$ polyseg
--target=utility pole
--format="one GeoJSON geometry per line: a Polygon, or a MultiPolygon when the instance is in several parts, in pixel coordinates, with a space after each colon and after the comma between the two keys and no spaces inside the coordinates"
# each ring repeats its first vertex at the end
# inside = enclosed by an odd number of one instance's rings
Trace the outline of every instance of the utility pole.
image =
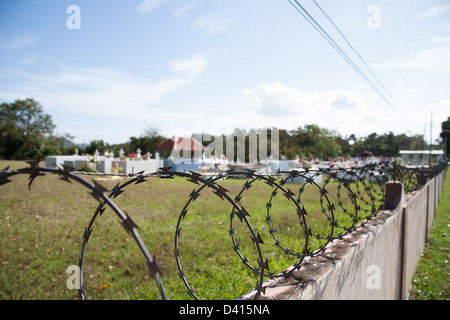
{"type": "Polygon", "coordinates": [[[424,147],[425,139],[426,127],[426,123],[424,120],[424,130],[421,143],[421,147],[420,160],[421,165],[424,166],[423,155],[424,157],[424,147]]]}
{"type": "Polygon", "coordinates": [[[431,110],[430,119],[430,144],[429,148],[430,146],[429,157],[429,165],[431,168],[432,154],[432,119],[433,113],[431,110]]]}

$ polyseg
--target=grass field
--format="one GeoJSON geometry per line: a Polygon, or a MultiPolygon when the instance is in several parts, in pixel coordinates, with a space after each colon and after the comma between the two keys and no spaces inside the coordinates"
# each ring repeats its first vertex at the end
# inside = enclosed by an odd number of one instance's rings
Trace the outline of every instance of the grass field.
{"type": "MultiPolygon", "coordinates": [[[[66,283],[70,274],[65,271],[70,265],[78,265],[81,250],[83,234],[99,203],[89,194],[87,189],[75,182],[69,183],[54,175],[38,176],[28,191],[28,175],[17,175],[10,178],[12,182],[0,187],[0,248],[0,299],[78,299],[77,291],[68,289],[66,283]]],[[[231,204],[217,197],[207,187],[197,199],[190,204],[188,213],[181,223],[181,234],[179,242],[181,264],[188,280],[201,299],[233,299],[254,288],[259,277],[247,268],[234,250],[230,235],[230,222],[231,204]]],[[[160,299],[157,287],[150,275],[140,250],[129,234],[124,231],[113,211],[108,208],[103,215],[96,220],[87,248],[83,274],[87,299],[160,299]]],[[[182,178],[172,179],[149,178],[145,183],[129,186],[114,202],[123,210],[127,211],[140,228],[139,233],[151,253],[155,256],[163,275],[163,284],[170,299],[189,299],[184,283],[179,278],[174,255],[174,242],[176,227],[180,213],[192,191],[199,187],[182,178]]],[[[270,272],[279,273],[297,261],[294,253],[302,253],[306,245],[304,231],[297,216],[296,206],[280,193],[271,200],[272,235],[266,221],[267,203],[273,189],[260,181],[255,181],[250,188],[243,193],[241,203],[251,215],[249,219],[253,227],[264,238],[264,257],[268,259],[270,272]],[[272,234],[282,244],[284,251],[276,247],[272,234]]],[[[322,212],[319,189],[309,186],[302,194],[301,202],[308,212],[308,226],[315,233],[325,236],[330,232],[330,223],[322,212]]],[[[251,266],[258,266],[257,256],[247,226],[236,218],[232,220],[235,240],[239,245],[240,252],[251,266]]],[[[238,194],[246,180],[240,179],[230,179],[217,182],[228,190],[232,198],[238,194]]],[[[101,184],[110,189],[126,180],[95,177],[101,184]]],[[[335,217],[341,226],[351,225],[351,219],[337,208],[335,217]]],[[[14,169],[28,167],[26,163],[0,161],[0,167],[14,169]]],[[[308,247],[313,250],[324,244],[326,240],[308,238],[308,247]]],[[[336,197],[338,185],[332,182],[327,185],[330,198],[336,197]]],[[[330,201],[347,205],[352,202],[344,197],[330,201]]],[[[294,191],[299,186],[290,186],[294,191]]]]}
{"type": "MultiPolygon", "coordinates": [[[[71,274],[66,272],[69,266],[78,265],[85,231],[98,205],[86,188],[75,182],[71,183],[61,180],[56,174],[37,177],[28,191],[28,175],[17,175],[10,178],[13,182],[0,186],[0,299],[78,299],[77,290],[68,290],[66,282],[71,274]]],[[[247,268],[234,250],[230,235],[230,221],[231,205],[205,188],[189,206],[187,215],[181,222],[181,235],[179,239],[180,261],[188,281],[201,299],[234,299],[255,287],[259,276],[247,268]]],[[[200,187],[183,178],[169,179],[148,178],[145,183],[128,186],[114,201],[122,210],[127,212],[140,228],[138,232],[161,269],[163,283],[169,299],[189,299],[186,288],[179,276],[174,253],[175,231],[180,214],[192,191],[200,187]]],[[[131,236],[124,230],[114,212],[109,208],[96,220],[87,248],[83,275],[87,299],[159,299],[160,295],[154,280],[150,275],[141,252],[131,236]]],[[[274,189],[261,181],[256,181],[243,193],[241,203],[251,215],[249,220],[264,242],[262,248],[272,273],[279,273],[297,261],[295,253],[302,253],[306,246],[313,251],[327,241],[310,236],[306,244],[304,228],[297,217],[297,206],[280,192],[270,200],[270,228],[266,221],[267,203],[274,189]],[[284,250],[277,247],[272,237],[279,241],[284,250]]],[[[316,187],[309,184],[301,194],[301,204],[308,212],[307,225],[315,235],[328,236],[331,230],[329,218],[321,212],[328,203],[316,187]]],[[[336,205],[335,218],[339,226],[350,226],[353,220],[343,211],[345,207],[351,214],[354,207],[348,195],[336,182],[330,181],[326,186],[328,199],[336,205]]],[[[258,264],[257,255],[246,225],[235,218],[233,224],[235,240],[244,259],[255,268],[258,264]]],[[[216,182],[227,189],[232,198],[238,195],[247,179],[228,179],[216,182]]],[[[84,176],[88,180],[95,179],[108,189],[127,181],[110,178],[84,176]]],[[[371,214],[370,205],[360,200],[369,198],[363,192],[359,194],[360,216],[371,214]]],[[[27,167],[27,163],[0,161],[0,169],[10,165],[11,170],[27,167]]],[[[333,236],[345,232],[339,228],[334,228],[333,236]]],[[[287,185],[296,193],[300,185],[287,185]]],[[[359,192],[353,184],[353,192],[359,192]]]]}
{"type": "Polygon", "coordinates": [[[442,195],[441,194],[440,202],[436,210],[436,215],[429,233],[429,237],[422,257],[414,275],[412,284],[412,288],[409,299],[412,300],[446,300],[450,299],[450,267],[449,263],[450,257],[449,235],[450,229],[450,176],[447,174],[442,195]]]}

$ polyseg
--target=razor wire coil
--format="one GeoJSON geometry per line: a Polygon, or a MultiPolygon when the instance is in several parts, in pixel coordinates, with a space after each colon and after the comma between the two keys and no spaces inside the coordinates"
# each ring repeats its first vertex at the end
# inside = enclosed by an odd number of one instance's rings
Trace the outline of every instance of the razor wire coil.
{"type": "Polygon", "coordinates": [[[180,243],[183,221],[188,218],[190,205],[207,190],[231,206],[228,233],[231,239],[232,248],[244,265],[258,276],[254,299],[265,293],[263,284],[266,277],[271,278],[293,276],[293,272],[300,269],[305,258],[322,254],[330,242],[342,238],[376,216],[383,208],[386,182],[390,180],[402,181],[406,193],[410,193],[422,187],[428,180],[444,170],[447,166],[437,166],[429,168],[406,168],[395,163],[390,165],[385,163],[346,169],[336,168],[281,171],[268,175],[245,169],[222,172],[208,178],[194,172],[176,172],[164,167],[157,172],[146,174],[142,172],[119,176],[129,179],[108,190],[94,179],[92,183],[82,177],[86,172],[77,172],[72,168],[64,165],[53,168],[39,167],[39,161],[28,161],[29,167],[16,170],[3,169],[0,173],[0,185],[11,183],[10,177],[20,174],[29,174],[29,190],[35,178],[47,174],[56,174],[63,180],[69,182],[75,181],[87,188],[94,199],[99,203],[83,234],[83,242],[79,260],[80,278],[79,299],[85,300],[85,286],[83,275],[87,246],[95,223],[108,207],[115,213],[125,231],[131,235],[145,258],[148,269],[155,281],[162,300],[168,299],[163,283],[159,266],[138,233],[139,227],[132,219],[127,211],[122,211],[113,201],[125,192],[127,187],[144,183],[152,178],[161,179],[183,178],[197,187],[190,194],[178,217],[174,239],[174,254],[180,279],[184,284],[190,297],[199,300],[201,296],[192,286],[183,268],[180,243]],[[277,273],[270,271],[270,266],[262,248],[265,243],[261,235],[252,224],[253,215],[244,208],[243,202],[249,189],[259,181],[271,189],[266,205],[265,221],[269,235],[274,245],[286,255],[295,259],[291,267],[277,273]],[[274,221],[281,218],[273,214],[275,198],[283,195],[294,209],[302,237],[301,250],[291,248],[278,238],[274,221]],[[317,200],[320,204],[320,212],[328,223],[328,227],[325,233],[314,230],[314,226],[309,222],[311,213],[306,208],[308,203],[302,198],[307,188],[315,190],[320,194],[317,200]],[[242,252],[240,243],[236,236],[236,220],[246,227],[257,255],[255,264],[242,252]],[[233,198],[229,191],[220,185],[219,181],[240,178],[245,180],[240,190],[233,198]],[[334,200],[328,188],[332,181],[337,183],[334,200]],[[312,238],[321,241],[319,248],[314,248],[311,244],[312,238]],[[290,184],[298,187],[298,193],[291,190],[290,184]],[[350,199],[345,205],[344,197],[350,199]]]}

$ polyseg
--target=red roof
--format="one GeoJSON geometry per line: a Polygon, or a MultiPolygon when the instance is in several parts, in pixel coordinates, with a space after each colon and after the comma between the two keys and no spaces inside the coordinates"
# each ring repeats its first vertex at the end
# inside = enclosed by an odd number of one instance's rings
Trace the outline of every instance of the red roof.
{"type": "Polygon", "coordinates": [[[157,146],[156,151],[173,151],[171,150],[180,151],[191,151],[206,150],[206,148],[199,142],[193,138],[191,137],[173,137],[172,139],[168,139],[168,140],[158,147],[157,146]]]}

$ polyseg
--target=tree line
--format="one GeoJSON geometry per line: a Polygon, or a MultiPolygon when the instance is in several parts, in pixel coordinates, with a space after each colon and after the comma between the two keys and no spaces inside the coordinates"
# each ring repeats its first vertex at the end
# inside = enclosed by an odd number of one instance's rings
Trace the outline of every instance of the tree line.
{"type": "MultiPolygon", "coordinates": [[[[126,155],[135,153],[139,148],[143,155],[149,153],[154,154],[156,148],[169,138],[162,136],[156,128],[148,128],[138,137],[132,136],[125,142],[121,144],[110,144],[102,140],[93,140],[85,145],[76,145],[73,141],[74,137],[69,134],[58,135],[53,132],[56,126],[53,122],[50,115],[45,114],[41,105],[33,99],[17,100],[12,103],[1,103],[0,108],[0,159],[43,159],[49,155],[62,155],[75,154],[77,148],[79,154],[92,154],[97,150],[101,153],[108,151],[118,155],[121,148],[126,155]]],[[[379,157],[393,157],[398,156],[400,150],[428,150],[430,146],[422,135],[395,134],[391,132],[381,134],[373,133],[365,137],[358,137],[354,135],[344,136],[335,131],[320,127],[314,124],[308,124],[293,130],[277,129],[279,134],[279,153],[287,159],[302,158],[314,158],[325,159],[341,157],[357,157],[369,153],[379,157]]],[[[448,143],[450,118],[442,124],[441,141],[431,146],[434,149],[442,149],[444,143],[448,143]]],[[[236,129],[234,135],[250,133],[244,130],[236,129]]],[[[211,142],[201,141],[206,146],[211,142]]],[[[223,135],[224,142],[227,136],[223,135]]],[[[268,145],[271,143],[269,136],[268,145]]]]}

